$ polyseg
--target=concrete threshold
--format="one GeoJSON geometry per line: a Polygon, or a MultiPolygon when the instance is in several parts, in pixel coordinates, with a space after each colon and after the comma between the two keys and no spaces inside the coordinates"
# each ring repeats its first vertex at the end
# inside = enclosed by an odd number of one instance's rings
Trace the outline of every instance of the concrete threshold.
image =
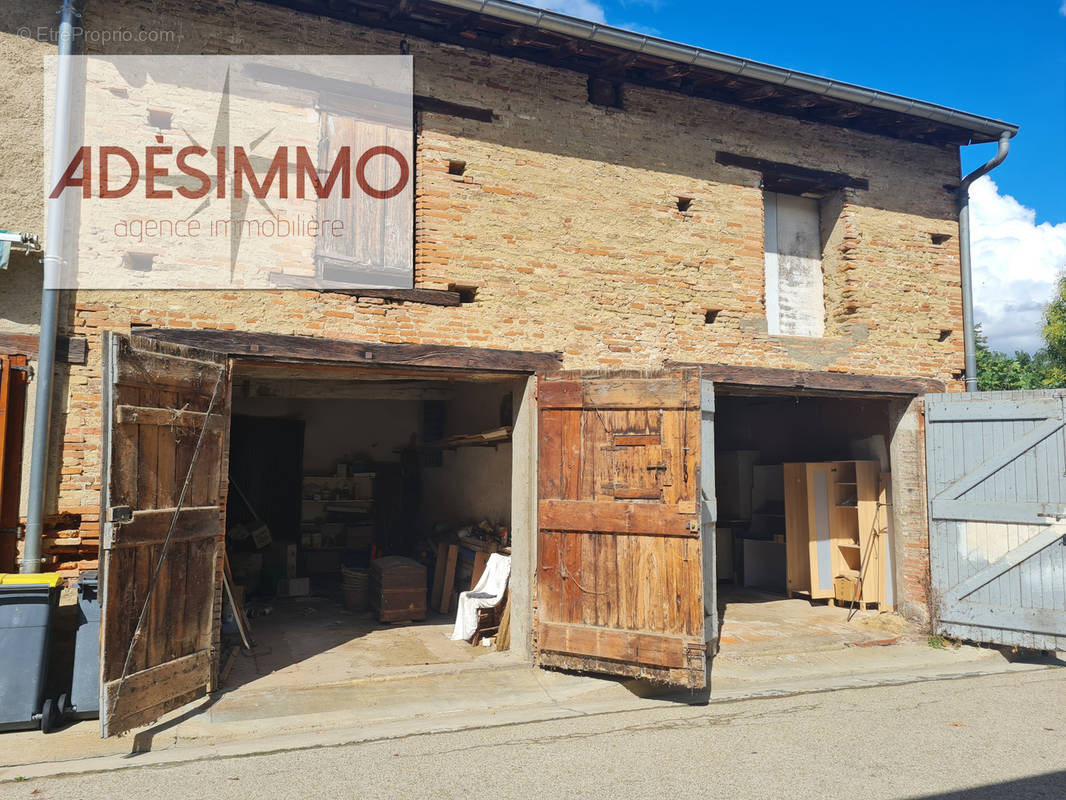
{"type": "Polygon", "coordinates": [[[729,703],[752,699],[1043,669],[1064,663],[1060,660],[1011,662],[996,650],[973,647],[937,650],[922,642],[904,642],[887,646],[716,659],[711,674],[711,693],[667,692],[643,682],[605,679],[546,671],[511,662],[382,680],[370,679],[284,690],[235,692],[205,698],[173,712],[153,726],[108,740],[100,739],[96,720],[80,722],[47,737],[37,732],[5,733],[0,781],[175,764],[211,758],[229,758],[474,729],[659,708],[673,704],[729,703]]]}

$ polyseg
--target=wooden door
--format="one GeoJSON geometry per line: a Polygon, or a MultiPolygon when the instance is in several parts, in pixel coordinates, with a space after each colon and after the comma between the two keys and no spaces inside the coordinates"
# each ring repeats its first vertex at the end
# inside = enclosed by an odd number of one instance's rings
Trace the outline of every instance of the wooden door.
{"type": "Polygon", "coordinates": [[[1050,651],[1066,649],[1066,390],[1033,391],[926,395],[926,454],[930,523],[931,608],[939,632],[956,638],[1050,651]]]}
{"type": "Polygon", "coordinates": [[[538,391],[539,423],[539,532],[537,546],[537,652],[540,665],[654,679],[700,689],[706,685],[700,498],[701,438],[701,386],[699,370],[688,369],[648,377],[604,376],[562,373],[541,379],[538,391]]]}
{"type": "Polygon", "coordinates": [[[22,453],[26,390],[28,379],[27,358],[21,355],[0,355],[0,572],[17,572],[17,542],[22,462],[22,453]]]}
{"type": "Polygon", "coordinates": [[[229,415],[230,382],[224,357],[193,348],[156,342],[142,337],[108,334],[105,338],[103,396],[104,464],[102,568],[101,688],[100,719],[104,737],[155,721],[162,714],[204,694],[212,684],[215,622],[220,613],[219,564],[223,534],[221,491],[229,415]]]}

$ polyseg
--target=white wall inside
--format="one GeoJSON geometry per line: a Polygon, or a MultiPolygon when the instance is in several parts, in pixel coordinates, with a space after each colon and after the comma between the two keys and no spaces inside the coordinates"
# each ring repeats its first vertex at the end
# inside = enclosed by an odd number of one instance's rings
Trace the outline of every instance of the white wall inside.
{"type": "Polygon", "coordinates": [[[368,456],[378,462],[395,462],[399,460],[398,449],[408,442],[411,434],[420,431],[420,403],[416,400],[353,400],[331,399],[241,398],[234,397],[233,405],[234,413],[258,416],[299,418],[305,421],[304,454],[304,470],[309,474],[333,474],[337,461],[347,456],[357,457],[368,456]]]}
{"type": "MultiPolygon", "coordinates": [[[[461,521],[477,521],[484,518],[494,523],[509,525],[511,521],[512,444],[506,443],[495,446],[461,448],[443,451],[442,467],[426,467],[422,472],[423,512],[430,517],[427,522],[442,520],[461,521]]],[[[453,397],[448,401],[445,416],[445,436],[486,431],[501,427],[500,409],[504,398],[516,391],[514,382],[473,383],[456,385],[453,397]]],[[[521,397],[520,388],[512,403],[516,411],[521,397]]]]}
{"type": "MultiPolygon", "coordinates": [[[[233,397],[233,413],[259,416],[299,418],[305,421],[304,466],[306,474],[333,474],[338,459],[367,456],[377,462],[398,462],[400,451],[415,433],[422,444],[422,405],[418,399],[384,400],[257,398],[233,397]]],[[[421,473],[423,522],[476,522],[484,519],[509,526],[511,519],[512,444],[506,443],[495,446],[467,447],[442,451],[442,466],[424,466],[421,473]]],[[[445,407],[445,436],[481,432],[501,427],[501,402],[519,386],[515,381],[455,383],[445,407]]],[[[516,410],[525,381],[513,401],[516,410]]]]}

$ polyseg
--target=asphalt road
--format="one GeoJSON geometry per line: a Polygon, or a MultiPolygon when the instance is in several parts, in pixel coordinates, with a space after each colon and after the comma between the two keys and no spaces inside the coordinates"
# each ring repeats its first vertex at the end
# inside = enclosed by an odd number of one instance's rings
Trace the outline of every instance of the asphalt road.
{"type": "Polygon", "coordinates": [[[882,798],[1066,798],[1066,668],[1045,671],[717,704],[701,708],[680,705],[571,719],[228,759],[213,759],[170,767],[144,767],[106,773],[0,784],[0,797],[80,799],[195,798],[257,800],[264,798],[411,798],[502,800],[506,798],[703,798],[855,798],[859,800],[882,798]]]}

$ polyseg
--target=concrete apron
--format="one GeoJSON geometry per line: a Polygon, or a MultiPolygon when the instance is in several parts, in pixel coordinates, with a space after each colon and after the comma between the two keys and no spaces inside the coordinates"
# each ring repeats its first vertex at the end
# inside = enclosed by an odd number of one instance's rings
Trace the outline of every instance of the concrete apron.
{"type": "MultiPolygon", "coordinates": [[[[231,757],[555,719],[706,702],[709,696],[684,692],[666,693],[643,682],[578,676],[535,669],[504,653],[487,655],[465,665],[443,665],[391,678],[371,678],[300,687],[257,689],[252,686],[204,698],[175,711],[153,725],[120,737],[101,740],[97,720],[79,722],[48,736],[33,731],[3,734],[0,781],[185,762],[208,758],[231,757]]],[[[724,648],[712,665],[709,701],[718,702],[1046,668],[1042,663],[1011,663],[999,651],[973,647],[934,649],[924,640],[911,638],[886,646],[855,647],[839,643],[834,648],[764,653],[724,648]]]]}

